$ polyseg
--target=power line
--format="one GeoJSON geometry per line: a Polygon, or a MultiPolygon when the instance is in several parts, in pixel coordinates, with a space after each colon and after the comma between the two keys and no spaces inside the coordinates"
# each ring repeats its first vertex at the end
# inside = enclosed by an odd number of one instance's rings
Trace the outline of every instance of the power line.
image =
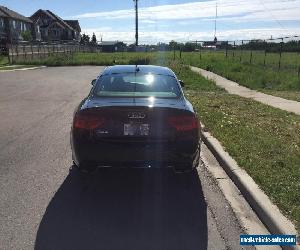
{"type": "MultiPolygon", "coordinates": [[[[267,39],[245,39],[229,40],[222,40],[225,42],[249,42],[254,41],[252,42],[259,41],[273,41],[285,39],[291,39],[300,38],[300,35],[295,35],[291,36],[279,37],[267,39]]],[[[209,42],[209,40],[197,40],[198,43],[199,42],[209,42]]],[[[196,42],[196,41],[188,41],[191,42],[196,42]]]]}
{"type": "Polygon", "coordinates": [[[279,22],[279,20],[275,17],[270,9],[266,7],[266,5],[260,0],[258,0],[263,7],[264,7],[265,11],[269,13],[270,17],[280,26],[282,30],[289,32],[282,24],[283,23],[279,22]]]}

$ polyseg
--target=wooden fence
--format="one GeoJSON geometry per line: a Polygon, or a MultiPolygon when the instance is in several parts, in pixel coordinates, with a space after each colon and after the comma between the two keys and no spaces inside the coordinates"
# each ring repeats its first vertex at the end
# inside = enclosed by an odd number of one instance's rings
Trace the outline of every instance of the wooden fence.
{"type": "Polygon", "coordinates": [[[39,60],[48,58],[49,56],[63,54],[71,54],[74,52],[101,52],[97,46],[89,45],[83,45],[76,43],[70,44],[72,43],[42,43],[36,44],[24,43],[22,44],[11,44],[7,45],[7,55],[10,63],[22,62],[26,62],[35,60],[39,60]]]}

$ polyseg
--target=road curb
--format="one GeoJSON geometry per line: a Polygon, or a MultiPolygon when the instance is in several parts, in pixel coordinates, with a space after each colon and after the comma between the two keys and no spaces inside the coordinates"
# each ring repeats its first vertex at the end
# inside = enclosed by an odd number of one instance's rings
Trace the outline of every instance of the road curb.
{"type": "Polygon", "coordinates": [[[23,68],[8,70],[0,70],[0,72],[7,72],[22,71],[30,70],[39,69],[45,68],[48,66],[40,66],[36,67],[33,67],[23,68]]]}
{"type": "Polygon", "coordinates": [[[294,225],[280,212],[277,206],[273,204],[269,198],[259,187],[254,181],[246,172],[238,166],[236,162],[223,148],[219,141],[210,134],[209,132],[205,131],[205,127],[201,124],[202,129],[201,132],[201,137],[203,141],[224,169],[227,174],[233,181],[247,201],[271,234],[283,234],[298,235],[294,225]]]}

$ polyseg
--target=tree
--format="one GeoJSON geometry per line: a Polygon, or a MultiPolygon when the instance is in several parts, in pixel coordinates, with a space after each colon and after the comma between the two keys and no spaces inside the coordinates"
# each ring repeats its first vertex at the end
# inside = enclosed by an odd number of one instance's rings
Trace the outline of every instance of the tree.
{"type": "Polygon", "coordinates": [[[96,44],[97,43],[97,39],[95,33],[93,33],[92,38],[91,44],[92,42],[92,44],[96,44]]]}
{"type": "Polygon", "coordinates": [[[21,34],[22,37],[24,41],[31,41],[32,40],[32,36],[30,31],[28,29],[27,31],[23,31],[21,34]]]}
{"type": "Polygon", "coordinates": [[[196,44],[191,42],[186,42],[182,48],[183,51],[192,52],[190,51],[195,51],[196,48],[196,44]]]}
{"type": "Polygon", "coordinates": [[[90,41],[90,37],[84,33],[84,34],[81,35],[80,44],[88,44],[90,41]]]}
{"type": "Polygon", "coordinates": [[[170,50],[174,50],[175,49],[176,50],[180,50],[181,46],[180,44],[173,40],[170,42],[169,43],[169,48],[170,50]]]}

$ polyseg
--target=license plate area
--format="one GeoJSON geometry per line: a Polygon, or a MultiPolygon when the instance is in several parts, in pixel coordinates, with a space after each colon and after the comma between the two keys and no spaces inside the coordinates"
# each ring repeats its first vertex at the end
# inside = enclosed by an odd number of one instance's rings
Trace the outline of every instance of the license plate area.
{"type": "Polygon", "coordinates": [[[124,124],[124,136],[148,136],[149,134],[150,128],[149,124],[144,123],[140,123],[133,122],[129,123],[124,124]]]}

